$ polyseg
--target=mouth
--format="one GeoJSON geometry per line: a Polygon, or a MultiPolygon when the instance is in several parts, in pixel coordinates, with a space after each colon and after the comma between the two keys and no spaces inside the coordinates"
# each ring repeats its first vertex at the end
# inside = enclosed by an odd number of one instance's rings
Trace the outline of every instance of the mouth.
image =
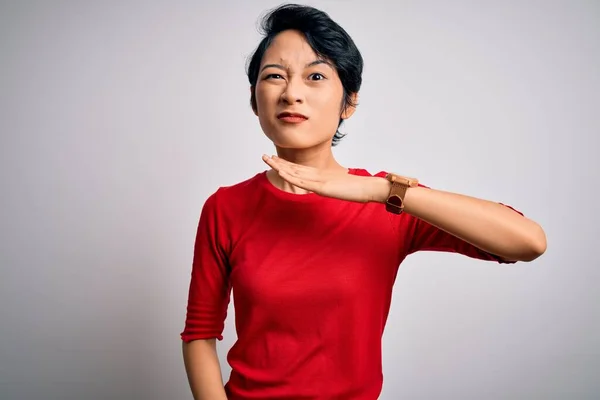
{"type": "Polygon", "coordinates": [[[296,123],[294,124],[300,123],[305,121],[309,118],[299,113],[283,112],[279,114],[278,113],[277,118],[280,120],[289,123],[296,123]]]}

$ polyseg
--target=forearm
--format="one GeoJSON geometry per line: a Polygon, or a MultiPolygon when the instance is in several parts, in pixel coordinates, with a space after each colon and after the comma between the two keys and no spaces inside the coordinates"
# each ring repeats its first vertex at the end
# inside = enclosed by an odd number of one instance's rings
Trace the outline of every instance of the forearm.
{"type": "MultiPolygon", "coordinates": [[[[423,220],[487,252],[511,261],[531,261],[543,254],[546,248],[546,239],[544,231],[537,223],[498,203],[458,194],[421,187],[409,188],[404,199],[405,212],[423,220]]],[[[384,204],[390,191],[391,185],[386,179],[382,178],[375,182],[377,187],[373,189],[373,199],[384,204]]]]}
{"type": "Polygon", "coordinates": [[[215,338],[208,340],[197,340],[187,343],[183,342],[183,353],[185,368],[192,393],[195,400],[228,400],[223,386],[223,382],[216,347],[215,338]]]}
{"type": "Polygon", "coordinates": [[[405,212],[417,217],[483,250],[501,257],[507,260],[520,261],[531,261],[543,254],[546,248],[546,240],[544,232],[537,223],[498,203],[453,193],[420,187],[408,189],[405,199],[405,212]]]}

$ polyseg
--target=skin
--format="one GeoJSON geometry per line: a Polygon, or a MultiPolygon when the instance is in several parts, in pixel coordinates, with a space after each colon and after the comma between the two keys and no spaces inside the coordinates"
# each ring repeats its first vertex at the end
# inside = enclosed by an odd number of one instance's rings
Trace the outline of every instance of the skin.
{"type": "MultiPolygon", "coordinates": [[[[264,54],[255,90],[257,107],[254,111],[266,136],[274,143],[278,155],[287,160],[302,165],[315,167],[324,172],[336,172],[347,173],[348,169],[340,165],[334,158],[331,147],[331,140],[338,126],[339,118],[347,119],[355,112],[354,106],[342,109],[343,89],[340,79],[334,66],[326,60],[319,59],[300,32],[289,30],[279,34],[264,54]],[[297,125],[287,123],[278,119],[276,115],[285,111],[300,113],[308,117],[307,121],[297,125]]],[[[268,177],[278,187],[284,190],[300,194],[308,192],[303,188],[290,184],[279,176],[276,171],[268,171],[268,177]]]]}
{"type": "MultiPolygon", "coordinates": [[[[302,195],[312,191],[324,196],[350,201],[385,203],[392,185],[384,178],[355,176],[337,162],[332,154],[331,141],[336,131],[340,116],[345,119],[351,117],[356,110],[352,107],[342,108],[343,87],[333,65],[318,58],[301,33],[290,30],[279,34],[264,55],[256,87],[256,97],[257,105],[254,111],[265,134],[275,144],[277,156],[263,155],[262,160],[273,169],[266,173],[272,184],[282,190],[302,195]],[[302,113],[309,119],[300,124],[288,124],[278,119],[277,115],[284,111],[302,113]]],[[[498,203],[460,194],[419,187],[407,189],[404,211],[421,219],[488,252],[510,261],[533,261],[546,251],[546,235],[539,224],[498,203]]]]}
{"type": "MultiPolygon", "coordinates": [[[[277,156],[263,155],[263,161],[272,168],[266,174],[272,184],[282,190],[302,195],[311,192],[348,201],[385,203],[391,187],[385,178],[355,176],[336,161],[332,153],[331,142],[338,126],[339,118],[348,119],[355,111],[354,107],[342,107],[343,89],[342,84],[333,66],[319,59],[299,32],[286,31],[279,34],[264,55],[256,88],[257,106],[254,111],[265,134],[275,145],[277,156]],[[290,124],[278,119],[277,115],[285,110],[305,115],[309,118],[300,124],[290,124]]],[[[408,189],[404,201],[405,211],[484,250],[508,260],[519,261],[533,261],[547,250],[544,230],[535,222],[497,203],[464,195],[419,187],[408,189]]],[[[194,399],[226,399],[214,339],[195,341],[183,344],[185,364],[194,399]]],[[[353,94],[355,104],[357,94],[353,94]]]]}

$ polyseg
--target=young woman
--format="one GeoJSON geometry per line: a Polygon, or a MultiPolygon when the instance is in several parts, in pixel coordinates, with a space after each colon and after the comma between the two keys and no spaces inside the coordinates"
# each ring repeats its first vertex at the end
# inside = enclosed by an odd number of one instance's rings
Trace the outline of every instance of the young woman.
{"type": "Polygon", "coordinates": [[[382,387],[381,341],[398,267],[408,254],[424,250],[445,251],[502,263],[533,260],[545,252],[546,242],[542,227],[503,204],[427,188],[414,179],[387,170],[372,175],[364,169],[345,168],[336,161],[331,149],[342,137],[338,131],[339,125],[353,114],[361,83],[362,57],[347,33],[324,13],[308,6],[286,5],[273,10],[264,20],[265,35],[248,65],[252,107],[266,136],[275,144],[277,156],[262,156],[270,169],[234,186],[219,188],[204,204],[199,222],[193,262],[186,324],[182,335],[185,366],[195,399],[332,399],[377,400],[382,387]],[[234,294],[235,322],[238,339],[226,357],[233,370],[224,386],[214,341],[221,338],[232,288],[234,294]]]}

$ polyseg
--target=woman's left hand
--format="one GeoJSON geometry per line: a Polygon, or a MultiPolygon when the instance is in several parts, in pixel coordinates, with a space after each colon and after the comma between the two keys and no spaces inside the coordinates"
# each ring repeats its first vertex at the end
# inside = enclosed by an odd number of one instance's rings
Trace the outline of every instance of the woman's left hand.
{"type": "Polygon", "coordinates": [[[363,203],[373,201],[380,202],[384,202],[389,189],[387,179],[368,176],[359,176],[350,174],[343,172],[325,172],[313,167],[304,166],[293,163],[276,156],[270,156],[263,155],[262,160],[277,172],[284,180],[293,185],[311,192],[317,193],[322,196],[363,203]]]}

